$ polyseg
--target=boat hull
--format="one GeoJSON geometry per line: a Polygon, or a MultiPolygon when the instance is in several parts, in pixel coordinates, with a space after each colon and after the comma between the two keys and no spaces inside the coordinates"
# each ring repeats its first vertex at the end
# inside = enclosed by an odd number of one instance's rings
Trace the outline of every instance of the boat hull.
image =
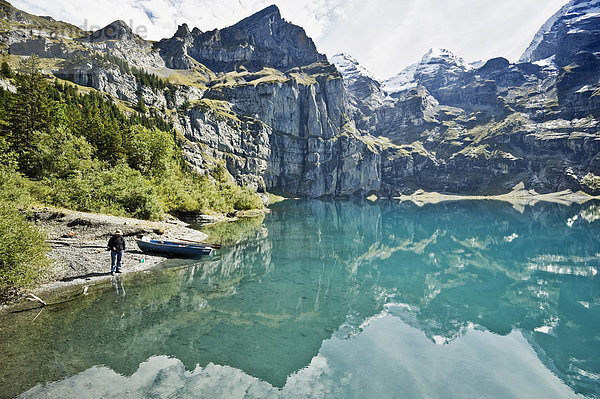
{"type": "Polygon", "coordinates": [[[136,240],[139,249],[145,252],[151,252],[159,254],[164,254],[179,257],[196,258],[213,254],[213,248],[202,245],[191,245],[180,243],[166,241],[150,240],[136,240]]]}

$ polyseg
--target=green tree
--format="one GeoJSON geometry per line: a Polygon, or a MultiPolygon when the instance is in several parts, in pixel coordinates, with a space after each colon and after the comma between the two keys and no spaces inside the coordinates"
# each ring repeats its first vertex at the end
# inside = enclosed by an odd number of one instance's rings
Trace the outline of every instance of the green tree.
{"type": "Polygon", "coordinates": [[[231,177],[227,169],[222,163],[218,163],[213,169],[211,173],[217,182],[222,183],[226,183],[230,181],[231,177]]]}
{"type": "Polygon", "coordinates": [[[88,143],[84,137],[73,135],[71,131],[64,126],[59,126],[48,133],[40,134],[36,143],[37,149],[34,156],[31,157],[31,168],[35,170],[34,177],[59,178],[64,179],[76,174],[80,174],[85,172],[92,168],[93,162],[93,147],[88,143]]]}
{"type": "Polygon", "coordinates": [[[175,143],[173,137],[168,133],[155,128],[149,129],[139,125],[131,127],[128,139],[125,144],[129,163],[131,167],[140,171],[144,176],[157,177],[163,175],[174,161],[175,151],[175,143]]]}
{"type": "Polygon", "coordinates": [[[35,150],[36,139],[40,133],[48,132],[53,125],[52,111],[53,103],[47,96],[47,85],[44,78],[40,73],[38,58],[32,55],[21,63],[23,73],[16,75],[17,94],[12,98],[8,113],[8,135],[11,148],[17,155],[20,169],[27,174],[33,173],[29,165],[29,160],[35,150]]]}
{"type": "Polygon", "coordinates": [[[0,136],[0,165],[13,169],[16,168],[16,158],[14,153],[10,149],[9,143],[4,137],[0,136]]]}
{"type": "Polygon", "coordinates": [[[144,114],[147,112],[147,108],[142,95],[141,91],[139,92],[138,93],[138,111],[143,114],[144,114]]]}
{"type": "MultiPolygon", "coordinates": [[[[4,90],[0,89],[0,135],[5,138],[9,137],[8,136],[9,130],[9,119],[8,121],[9,105],[12,100],[12,93],[4,90]]],[[[8,142],[5,143],[8,144],[8,142]]]]}
{"type": "Polygon", "coordinates": [[[109,162],[111,165],[115,165],[121,160],[125,159],[125,151],[123,145],[123,139],[125,128],[120,122],[109,118],[105,113],[100,110],[94,110],[80,117],[80,123],[77,128],[81,136],[85,137],[87,141],[93,145],[95,150],[95,154],[100,160],[109,162]]]}
{"type": "Polygon", "coordinates": [[[4,77],[8,78],[12,78],[14,77],[14,73],[7,62],[5,61],[4,60],[0,66],[0,72],[4,77]]]}
{"type": "Polygon", "coordinates": [[[9,153],[3,153],[4,159],[10,159],[5,163],[0,161],[0,203],[11,204],[15,207],[24,209],[30,205],[32,201],[32,198],[30,193],[32,184],[29,180],[16,171],[16,162],[10,160],[11,154],[9,153]]]}

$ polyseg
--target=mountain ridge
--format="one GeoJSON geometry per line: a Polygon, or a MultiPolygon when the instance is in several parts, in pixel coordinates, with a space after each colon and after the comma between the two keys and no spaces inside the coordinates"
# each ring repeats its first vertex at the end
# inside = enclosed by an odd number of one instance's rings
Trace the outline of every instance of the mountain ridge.
{"type": "Polygon", "coordinates": [[[581,25],[588,50],[570,46],[570,41],[544,39],[560,37],[565,24],[547,23],[552,34],[541,35],[547,48],[576,63],[565,69],[551,60],[511,63],[500,56],[475,66],[446,50],[431,49],[420,60],[385,82],[373,76],[354,59],[343,55],[332,57],[333,67],[302,28],[285,21],[276,6],[270,6],[231,26],[206,32],[181,24],[173,36],[153,44],[137,38],[121,23],[107,24],[118,40],[90,41],[29,34],[20,24],[10,35],[8,54],[21,57],[33,53],[57,63],[49,69],[56,75],[110,94],[118,101],[135,104],[142,99],[152,113],[170,121],[189,141],[184,147],[188,162],[204,174],[221,162],[238,182],[260,191],[302,197],[409,194],[418,189],[463,194],[498,194],[510,191],[519,182],[542,193],[567,189],[599,193],[600,169],[598,126],[600,89],[593,43],[595,32],[589,29],[589,18],[578,19],[598,2],[573,0],[581,16],[569,18],[571,31],[581,25]],[[150,88],[139,76],[110,60],[113,55],[169,82],[167,89],[150,88]]]}
{"type": "MultiPolygon", "coordinates": [[[[157,43],[156,48],[163,54],[174,54],[178,57],[182,55],[189,57],[215,71],[221,72],[235,69],[242,66],[247,69],[258,70],[266,66],[285,69],[321,61],[326,61],[326,57],[318,52],[314,43],[306,34],[303,28],[290,23],[283,19],[278,8],[272,5],[246,18],[231,26],[206,32],[197,31],[185,36],[187,41],[176,40],[182,35],[175,34],[171,39],[163,39],[157,43]]],[[[175,68],[190,68],[192,64],[188,62],[180,63],[178,59],[170,57],[166,65],[175,68]]]]}
{"type": "Polygon", "coordinates": [[[520,58],[519,62],[529,62],[542,60],[552,56],[558,56],[555,60],[560,67],[565,66],[571,61],[571,57],[579,51],[584,50],[590,45],[597,47],[600,36],[600,2],[596,0],[571,0],[549,19],[538,31],[531,43],[520,58]],[[570,48],[567,53],[560,52],[554,55],[554,49],[558,41],[565,42],[565,47],[570,48]]]}

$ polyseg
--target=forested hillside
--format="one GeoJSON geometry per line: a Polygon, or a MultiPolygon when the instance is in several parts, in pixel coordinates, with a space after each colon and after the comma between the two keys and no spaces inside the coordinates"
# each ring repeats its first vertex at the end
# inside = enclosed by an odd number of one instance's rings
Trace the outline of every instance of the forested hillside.
{"type": "Polygon", "coordinates": [[[190,169],[177,142],[183,140],[162,119],[150,116],[148,111],[142,109],[129,115],[124,114],[117,105],[95,90],[80,91],[75,85],[39,74],[38,58],[32,56],[23,61],[19,71],[13,71],[6,62],[2,63],[0,73],[16,87],[15,93],[0,88],[0,269],[0,297],[9,294],[13,287],[31,283],[48,264],[45,255],[47,249],[42,232],[27,222],[27,209],[32,204],[47,204],[78,210],[130,216],[145,219],[159,219],[167,213],[192,212],[229,212],[263,207],[262,201],[254,192],[236,185],[223,167],[214,168],[213,176],[201,176],[190,169]]]}
{"type": "MultiPolygon", "coordinates": [[[[163,120],[138,113],[128,116],[121,112],[116,104],[108,101],[96,91],[79,92],[75,85],[63,83],[56,79],[49,80],[38,72],[35,56],[24,61],[23,72],[15,74],[14,81],[17,90],[15,94],[4,90],[0,91],[1,155],[5,168],[14,173],[22,175],[30,181],[33,197],[39,202],[87,211],[94,211],[152,219],[160,218],[166,211],[175,213],[186,211],[208,212],[212,210],[221,212],[262,207],[259,198],[253,193],[230,183],[224,170],[215,170],[213,179],[195,174],[185,164],[177,140],[182,140],[163,120]]],[[[13,75],[9,68],[5,66],[5,75],[13,75]]]]}

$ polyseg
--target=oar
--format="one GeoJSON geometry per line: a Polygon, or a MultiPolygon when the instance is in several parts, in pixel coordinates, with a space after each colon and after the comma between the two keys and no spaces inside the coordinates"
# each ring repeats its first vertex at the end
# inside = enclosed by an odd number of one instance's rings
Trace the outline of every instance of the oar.
{"type": "Polygon", "coordinates": [[[209,246],[215,249],[219,249],[221,248],[221,244],[211,244],[203,242],[196,241],[184,239],[180,239],[178,240],[183,241],[200,244],[204,245],[209,246]]]}

